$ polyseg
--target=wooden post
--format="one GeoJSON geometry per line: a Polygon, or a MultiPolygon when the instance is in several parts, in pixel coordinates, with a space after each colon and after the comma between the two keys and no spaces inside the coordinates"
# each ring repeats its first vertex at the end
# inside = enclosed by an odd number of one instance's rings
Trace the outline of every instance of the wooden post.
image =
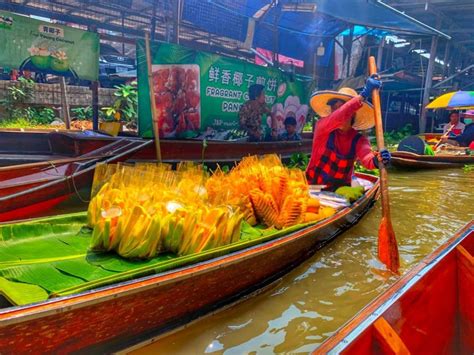
{"type": "Polygon", "coordinates": [[[93,129],[94,131],[98,131],[99,127],[99,82],[94,80],[91,84],[92,97],[92,101],[93,121],[93,129]]]}
{"type": "MultiPolygon", "coordinates": [[[[90,87],[92,95],[92,104],[93,124],[93,129],[94,131],[98,131],[99,127],[99,82],[98,80],[96,81],[92,81],[90,87]]],[[[97,33],[97,27],[94,25],[90,25],[87,30],[92,32],[97,33]]]]}
{"type": "Polygon", "coordinates": [[[351,26],[348,43],[347,56],[347,65],[346,78],[349,78],[350,74],[350,69],[352,52],[353,40],[354,26],[351,26]]]}
{"type": "MultiPolygon", "coordinates": [[[[382,66],[383,50],[385,42],[385,38],[383,36],[380,40],[380,41],[377,52],[377,67],[379,71],[381,71],[383,70],[382,66]]],[[[370,53],[369,56],[370,58],[370,53]]]]}
{"type": "Polygon", "coordinates": [[[155,40],[156,30],[156,2],[153,2],[153,14],[151,24],[151,40],[153,41],[155,40]]]}
{"type": "Polygon", "coordinates": [[[175,0],[176,3],[173,9],[174,19],[174,24],[173,39],[174,43],[179,44],[180,31],[181,23],[182,3],[182,0],[175,0]]]}
{"type": "Polygon", "coordinates": [[[66,84],[65,79],[62,75],[60,81],[61,97],[62,113],[63,119],[65,123],[66,129],[70,129],[70,118],[69,105],[67,93],[67,88],[66,84]]]}
{"type": "Polygon", "coordinates": [[[443,57],[444,66],[443,71],[443,75],[445,78],[449,76],[448,67],[447,65],[448,63],[450,51],[450,41],[448,40],[446,40],[444,58],[443,57]]]}
{"type": "Polygon", "coordinates": [[[429,102],[429,96],[432,85],[432,79],[435,61],[436,54],[437,50],[438,39],[437,35],[432,37],[430,52],[430,56],[427,69],[423,94],[422,109],[420,117],[419,126],[420,133],[425,133],[427,120],[426,118],[427,114],[426,106],[429,102]]]}
{"type": "Polygon", "coordinates": [[[149,86],[150,101],[152,121],[153,130],[155,138],[155,143],[157,162],[158,164],[162,162],[159,133],[159,122],[158,122],[156,106],[155,102],[154,87],[152,72],[152,64],[150,46],[150,42],[148,32],[145,35],[145,43],[147,67],[147,71],[149,86]]]}

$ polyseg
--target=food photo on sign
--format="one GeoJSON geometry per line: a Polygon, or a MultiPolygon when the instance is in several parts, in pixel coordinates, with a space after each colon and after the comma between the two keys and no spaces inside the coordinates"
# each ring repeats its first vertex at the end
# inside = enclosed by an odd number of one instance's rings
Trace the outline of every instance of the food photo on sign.
{"type": "Polygon", "coordinates": [[[159,126],[160,136],[166,138],[171,137],[180,136],[186,132],[199,131],[200,127],[201,108],[200,99],[200,70],[199,65],[193,64],[174,64],[172,65],[153,65],[152,67],[155,102],[157,110],[157,117],[159,126]]]}

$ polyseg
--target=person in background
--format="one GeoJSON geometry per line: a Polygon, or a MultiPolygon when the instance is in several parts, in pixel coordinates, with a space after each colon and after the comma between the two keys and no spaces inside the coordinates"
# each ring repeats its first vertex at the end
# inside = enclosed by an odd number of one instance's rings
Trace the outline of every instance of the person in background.
{"type": "MultiPolygon", "coordinates": [[[[469,147],[470,150],[474,150],[474,122],[473,124],[471,120],[470,123],[466,125],[464,131],[459,135],[454,137],[444,138],[443,137],[442,142],[448,143],[454,145],[464,147],[469,147]]],[[[467,124],[467,119],[465,119],[467,124]]]]}
{"type": "Polygon", "coordinates": [[[17,81],[19,76],[19,73],[17,69],[12,69],[10,72],[10,80],[13,81],[17,81]]]}
{"type": "Polygon", "coordinates": [[[450,122],[444,127],[444,132],[442,133],[446,134],[449,130],[449,133],[450,137],[459,135],[464,132],[465,126],[461,121],[460,123],[460,117],[459,112],[454,111],[449,114],[449,118],[450,122]]]}
{"type": "Polygon", "coordinates": [[[375,124],[374,110],[366,101],[371,94],[373,90],[381,87],[381,82],[375,76],[368,78],[365,87],[359,95],[352,88],[343,88],[338,91],[322,91],[314,93],[310,102],[313,109],[321,118],[316,123],[311,156],[306,172],[308,182],[313,185],[325,185],[326,190],[333,191],[342,186],[350,186],[354,168],[354,163],[357,159],[365,168],[370,169],[378,168],[380,163],[388,165],[391,158],[390,153],[385,148],[379,152],[373,152],[368,138],[357,132],[372,128],[375,124]]]}
{"type": "Polygon", "coordinates": [[[259,142],[263,141],[264,137],[262,129],[262,116],[265,114],[269,115],[271,112],[270,108],[266,105],[265,100],[264,85],[254,84],[249,87],[249,100],[243,104],[239,112],[239,119],[240,127],[248,133],[248,141],[253,142],[259,142]]]}
{"type": "Polygon", "coordinates": [[[285,132],[279,136],[279,140],[286,141],[297,141],[301,140],[301,136],[297,133],[296,129],[297,123],[296,118],[292,116],[288,116],[284,121],[284,125],[286,130],[286,132],[285,132]]]}

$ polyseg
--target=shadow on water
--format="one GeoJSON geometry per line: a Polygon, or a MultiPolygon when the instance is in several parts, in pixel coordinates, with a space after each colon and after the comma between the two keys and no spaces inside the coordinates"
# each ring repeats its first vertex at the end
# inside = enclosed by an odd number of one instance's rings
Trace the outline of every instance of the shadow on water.
{"type": "MultiPolygon", "coordinates": [[[[198,322],[183,330],[136,351],[141,354],[161,353],[188,354],[200,353],[239,354],[245,353],[262,354],[296,352],[310,352],[373,299],[396,281],[394,277],[387,279],[381,274],[381,266],[376,257],[377,232],[380,219],[380,202],[358,224],[283,278],[274,288],[250,300],[198,322]]],[[[461,168],[441,171],[390,171],[390,193],[393,225],[398,239],[403,273],[412,267],[474,217],[474,206],[472,196],[474,185],[474,172],[464,172],[461,168]]]]}

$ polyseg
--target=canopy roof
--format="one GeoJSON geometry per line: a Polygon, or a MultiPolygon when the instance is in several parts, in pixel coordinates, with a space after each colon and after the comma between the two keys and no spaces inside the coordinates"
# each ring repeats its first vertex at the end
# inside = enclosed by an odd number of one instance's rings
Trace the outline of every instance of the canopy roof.
{"type": "MultiPolygon", "coordinates": [[[[377,0],[205,0],[185,0],[182,12],[182,23],[180,38],[182,42],[205,45],[213,43],[238,53],[248,53],[249,47],[255,48],[260,47],[299,59],[307,59],[309,53],[313,53],[321,43],[327,48],[336,35],[355,24],[381,29],[399,34],[448,36],[409,17],[377,0]],[[255,29],[249,41],[247,36],[252,34],[250,23],[255,21],[255,29]],[[247,47],[243,45],[247,37],[247,47]]],[[[41,16],[84,27],[93,26],[110,34],[122,33],[129,37],[143,37],[145,31],[150,31],[153,27],[156,39],[165,39],[173,25],[174,4],[176,0],[29,0],[11,0],[7,2],[0,2],[0,9],[30,15],[41,16]]],[[[331,53],[328,49],[321,61],[327,61],[331,53]]]]}

